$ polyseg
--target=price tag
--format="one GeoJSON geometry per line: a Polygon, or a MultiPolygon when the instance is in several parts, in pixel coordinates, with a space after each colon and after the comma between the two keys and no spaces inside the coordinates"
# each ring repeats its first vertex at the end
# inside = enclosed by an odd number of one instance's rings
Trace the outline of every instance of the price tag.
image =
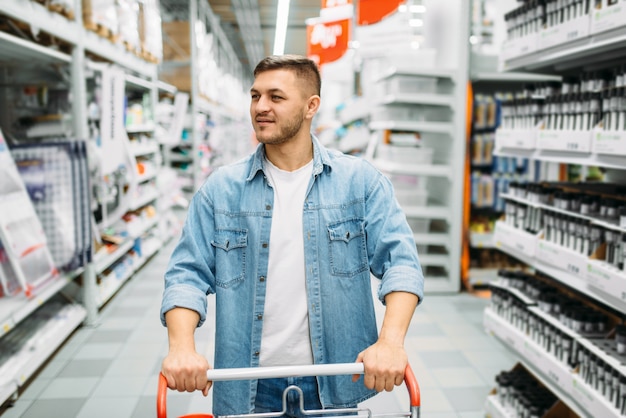
{"type": "Polygon", "coordinates": [[[623,0],[608,7],[604,2],[602,8],[598,10],[594,10],[592,13],[592,17],[590,31],[593,34],[599,33],[626,25],[626,1],[623,0]]]}
{"type": "Polygon", "coordinates": [[[539,130],[537,137],[537,149],[556,151],[590,153],[591,149],[592,132],[588,131],[582,131],[566,130],[562,131],[548,130],[539,130]]]}
{"type": "Polygon", "coordinates": [[[590,29],[590,19],[589,15],[576,18],[555,26],[545,29],[540,32],[539,43],[538,47],[540,50],[562,45],[589,35],[590,29]]]}
{"type": "Polygon", "coordinates": [[[560,269],[577,277],[583,277],[585,273],[588,259],[583,255],[569,249],[544,240],[538,240],[536,255],[537,258],[547,264],[551,265],[560,269]]]}
{"type": "Polygon", "coordinates": [[[626,132],[613,132],[598,129],[594,131],[592,148],[594,152],[601,154],[622,155],[626,155],[626,132]]]}

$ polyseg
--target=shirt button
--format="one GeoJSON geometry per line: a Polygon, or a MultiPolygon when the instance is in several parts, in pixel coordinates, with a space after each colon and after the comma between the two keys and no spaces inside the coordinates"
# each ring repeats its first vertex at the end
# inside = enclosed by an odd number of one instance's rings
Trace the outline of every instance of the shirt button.
{"type": "Polygon", "coordinates": [[[271,208],[271,205],[266,205],[265,209],[266,207],[266,210],[271,210],[272,206],[271,208]]]}
{"type": "Polygon", "coordinates": [[[255,351],[254,356],[257,357],[260,355],[259,351],[255,351]]]}
{"type": "Polygon", "coordinates": [[[259,282],[264,282],[265,281],[265,277],[264,276],[260,276],[259,280],[261,281],[259,282]]]}
{"type": "Polygon", "coordinates": [[[263,243],[262,246],[263,248],[267,248],[268,246],[268,244],[267,243],[263,243]]]}
{"type": "Polygon", "coordinates": [[[258,320],[260,320],[264,317],[263,316],[262,314],[258,314],[257,317],[258,320]]]}

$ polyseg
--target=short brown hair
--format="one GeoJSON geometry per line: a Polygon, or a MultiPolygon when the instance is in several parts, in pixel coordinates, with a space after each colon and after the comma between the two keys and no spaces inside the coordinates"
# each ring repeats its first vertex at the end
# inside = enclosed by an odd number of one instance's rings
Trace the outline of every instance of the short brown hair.
{"type": "Polygon", "coordinates": [[[286,69],[295,72],[298,77],[303,79],[311,88],[318,97],[321,93],[321,78],[318,66],[315,62],[303,56],[287,54],[288,55],[275,55],[269,56],[260,61],[255,68],[253,73],[254,77],[263,72],[273,70],[286,69]]]}

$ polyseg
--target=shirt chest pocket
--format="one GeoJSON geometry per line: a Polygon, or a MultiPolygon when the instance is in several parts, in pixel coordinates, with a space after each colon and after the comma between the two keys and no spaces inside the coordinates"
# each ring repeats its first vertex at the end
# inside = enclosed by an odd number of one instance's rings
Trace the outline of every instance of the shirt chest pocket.
{"type": "Polygon", "coordinates": [[[362,219],[351,219],[334,223],[328,225],[329,248],[331,272],[333,275],[344,276],[353,276],[368,269],[368,263],[364,227],[362,219]]]}
{"type": "Polygon", "coordinates": [[[215,249],[216,265],[216,285],[222,287],[229,287],[245,279],[247,242],[247,231],[243,230],[233,230],[217,229],[211,244],[215,249]]]}

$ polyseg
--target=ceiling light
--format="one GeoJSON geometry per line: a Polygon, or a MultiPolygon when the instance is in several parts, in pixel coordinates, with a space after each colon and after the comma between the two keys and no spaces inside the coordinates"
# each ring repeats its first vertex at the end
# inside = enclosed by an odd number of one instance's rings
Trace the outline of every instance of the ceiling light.
{"type": "Polygon", "coordinates": [[[283,55],[284,53],[286,36],[290,4],[290,0],[279,0],[277,8],[276,27],[275,39],[274,40],[273,55],[283,55]]]}

